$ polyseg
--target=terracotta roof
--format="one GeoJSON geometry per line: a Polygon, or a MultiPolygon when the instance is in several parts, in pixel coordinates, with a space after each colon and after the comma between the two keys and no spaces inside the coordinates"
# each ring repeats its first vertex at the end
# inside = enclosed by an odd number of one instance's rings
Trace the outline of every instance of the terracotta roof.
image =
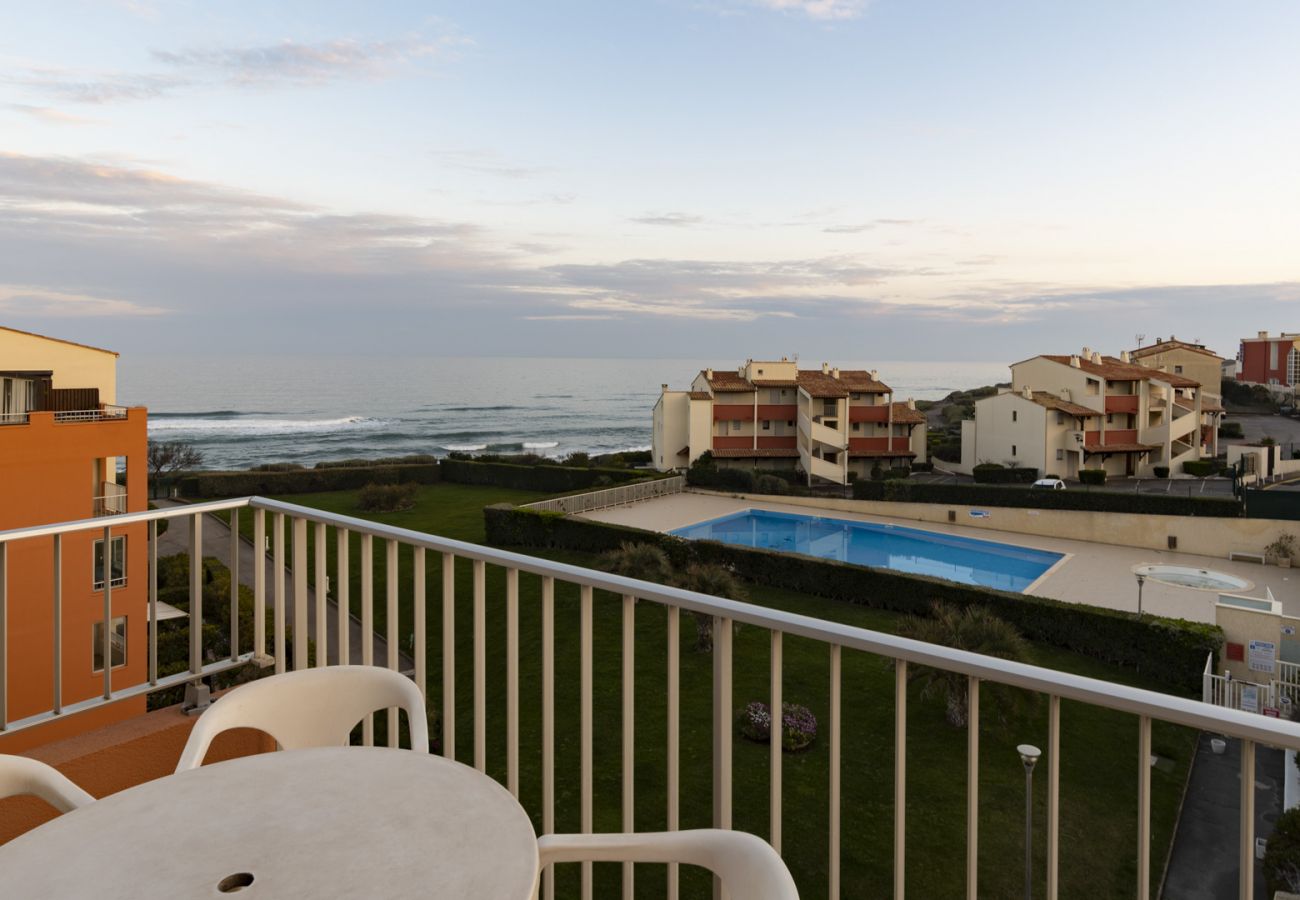
{"type": "Polygon", "coordinates": [[[840,381],[853,392],[890,392],[891,388],[882,382],[871,377],[871,372],[864,370],[840,370],[840,381]]]}
{"type": "Polygon", "coordinates": [[[843,398],[848,396],[849,391],[841,380],[817,370],[798,371],[798,386],[814,398],[843,398]]]}
{"type": "Polygon", "coordinates": [[[704,391],[692,391],[688,392],[689,400],[708,400],[712,399],[712,395],[708,392],[704,391]]]}
{"type": "Polygon", "coordinates": [[[1202,398],[1202,412],[1224,412],[1224,407],[1218,403],[1202,398]]]}
{"type": "Polygon", "coordinates": [[[1172,339],[1166,340],[1131,351],[1132,357],[1144,357],[1168,350],[1175,349],[1182,349],[1203,354],[1220,360],[1224,359],[1203,346],[1170,338],[1172,339]]]}
{"type": "Polygon", "coordinates": [[[914,457],[917,455],[913,452],[901,451],[849,451],[849,458],[893,458],[914,457]]]}
{"type": "Polygon", "coordinates": [[[772,388],[796,387],[798,382],[794,379],[755,379],[751,382],[757,387],[772,388]]]}
{"type": "Polygon", "coordinates": [[[1147,452],[1161,448],[1156,446],[1137,443],[1118,443],[1114,444],[1095,445],[1085,446],[1084,451],[1085,455],[1095,455],[1107,453],[1128,453],[1147,452]]]}
{"type": "MultiPolygon", "coordinates": [[[[1121,381],[1131,381],[1156,379],[1180,387],[1199,387],[1200,383],[1185,376],[1162,372],[1139,364],[1126,363],[1116,357],[1102,356],[1100,364],[1079,356],[1081,370],[1108,380],[1121,381]]],[[[1040,357],[1069,367],[1071,358],[1069,355],[1045,355],[1040,357]]]]}
{"type": "Polygon", "coordinates": [[[119,353],[106,349],[59,338],[21,330],[6,326],[0,326],[0,330],[8,331],[13,333],[57,342],[90,350],[110,354],[116,357],[120,357],[119,353]]]}
{"type": "Polygon", "coordinates": [[[690,449],[689,444],[678,451],[677,456],[688,456],[690,449]]]}
{"type": "Polygon", "coordinates": [[[755,388],[750,382],[735,372],[723,370],[714,370],[711,378],[707,379],[714,392],[752,392],[755,388]]]}
{"type": "Polygon", "coordinates": [[[711,451],[714,458],[799,458],[799,451],[795,448],[727,448],[725,449],[715,449],[711,451]]]}
{"type": "Polygon", "coordinates": [[[1048,409],[1059,411],[1077,417],[1096,417],[1102,415],[1102,413],[1084,406],[1072,403],[1047,392],[1035,391],[1032,398],[1034,402],[1048,409]]]}
{"type": "Polygon", "coordinates": [[[891,415],[893,423],[904,424],[919,424],[927,422],[927,418],[924,413],[909,407],[907,403],[903,402],[896,402],[891,404],[891,415]]]}

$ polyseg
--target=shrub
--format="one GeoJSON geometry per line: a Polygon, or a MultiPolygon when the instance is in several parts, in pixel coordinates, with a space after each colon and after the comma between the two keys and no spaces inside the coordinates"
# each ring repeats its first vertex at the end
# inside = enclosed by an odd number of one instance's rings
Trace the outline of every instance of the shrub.
{"type": "Polygon", "coordinates": [[[555,465],[522,465],[514,463],[486,462],[481,459],[465,460],[443,459],[439,467],[442,479],[449,482],[482,485],[489,485],[548,493],[562,493],[582,490],[612,483],[620,483],[644,478],[648,476],[661,477],[656,474],[623,469],[579,468],[555,465]]]}
{"type": "Polygon", "coordinates": [[[755,475],[750,471],[745,469],[729,467],[719,467],[717,470],[715,486],[724,489],[739,492],[752,492],[755,487],[755,475]]]}
{"type": "Polygon", "coordinates": [[[181,492],[187,497],[202,498],[322,492],[358,489],[370,484],[394,484],[406,482],[433,484],[439,481],[440,467],[434,464],[412,465],[322,468],[267,472],[248,471],[195,473],[180,480],[181,492]]]}
{"type": "Polygon", "coordinates": [[[1191,475],[1204,478],[1214,474],[1218,470],[1219,466],[1217,460],[1188,460],[1183,463],[1183,470],[1185,474],[1191,475]]]}
{"type": "Polygon", "coordinates": [[[671,583],[673,571],[668,558],[662,549],[652,544],[628,542],[621,543],[617,549],[606,552],[602,557],[602,564],[607,570],[623,576],[661,583],[671,583]]]}
{"type": "Polygon", "coordinates": [[[1273,832],[1268,841],[1262,865],[1266,883],[1268,896],[1273,896],[1277,891],[1300,892],[1300,806],[1284,811],[1275,822],[1273,832]]]}
{"type": "Polygon", "coordinates": [[[1107,478],[1107,472],[1103,469],[1083,469],[1079,471],[1079,479],[1082,484],[1091,485],[1105,485],[1107,478]]]}
{"type": "Polygon", "coordinates": [[[1265,548],[1266,555],[1276,560],[1294,560],[1297,554],[1296,537],[1289,533],[1282,533],[1265,548]]]}
{"type": "Polygon", "coordinates": [[[415,483],[393,484],[372,484],[365,485],[359,492],[357,506],[359,510],[367,512],[390,512],[413,508],[418,487],[415,483]]]}
{"type": "Polygon", "coordinates": [[[912,471],[917,472],[931,472],[934,468],[933,462],[928,461],[926,462],[912,462],[911,467],[912,471]]]}
{"type": "Polygon", "coordinates": [[[771,474],[762,474],[755,477],[754,488],[755,492],[763,494],[781,495],[789,493],[788,483],[783,479],[771,474]]]}
{"type": "Polygon", "coordinates": [[[885,480],[907,479],[911,475],[911,468],[904,466],[893,466],[885,474],[885,480]]]}
{"type": "MultiPolygon", "coordinates": [[[[790,703],[783,703],[781,745],[784,752],[796,752],[807,748],[814,742],[817,732],[817,719],[807,707],[790,703]]],[[[770,741],[772,716],[769,706],[759,700],[746,705],[737,715],[737,727],[742,736],[752,741],[766,743],[770,741]]]]}
{"type": "Polygon", "coordinates": [[[858,481],[853,487],[853,498],[860,500],[980,506],[1052,509],[1231,518],[1243,516],[1243,506],[1237,499],[1225,497],[1181,496],[1175,494],[1090,491],[1048,491],[1008,485],[928,484],[911,481],[896,481],[877,483],[858,481]]]}
{"type": "MultiPolygon", "coordinates": [[[[726,566],[715,564],[694,563],[689,565],[681,582],[681,586],[689,590],[734,600],[743,601],[747,599],[747,593],[743,586],[726,566]]],[[[713,644],[713,616],[691,612],[696,628],[696,650],[703,652],[711,652],[713,644]]]]}
{"type": "MultiPolygon", "coordinates": [[[[950,582],[929,577],[711,541],[693,541],[627,527],[498,504],[484,509],[487,540],[493,545],[557,548],[594,554],[617,548],[627,541],[657,544],[677,571],[698,563],[722,565],[734,577],[756,583],[882,609],[924,615],[933,601],[941,601],[958,608],[981,606],[1018,629],[1025,638],[1138,669],[1184,692],[1199,692],[1207,654],[1220,652],[1224,632],[1215,625],[1148,616],[1139,621],[1127,612],[950,582]]],[[[1021,491],[1013,488],[982,488],[986,490],[1021,491]]],[[[1046,495],[1063,495],[1067,492],[1033,492],[1046,495]]],[[[889,486],[910,484],[892,481],[889,486]]]]}
{"type": "Polygon", "coordinates": [[[872,465],[870,472],[870,476],[873,481],[881,481],[885,480],[885,474],[880,464],[877,462],[872,465]]]}
{"type": "Polygon", "coordinates": [[[297,471],[305,468],[301,464],[285,462],[279,462],[275,463],[266,463],[253,466],[249,471],[262,472],[274,472],[297,471]]]}
{"type": "Polygon", "coordinates": [[[1161,479],[1169,478],[1170,470],[1168,466],[1154,466],[1153,471],[1156,478],[1161,479]]]}
{"type": "Polygon", "coordinates": [[[972,471],[973,478],[978,483],[1005,484],[1029,484],[1038,479],[1039,470],[1035,468],[1019,467],[1007,467],[994,463],[982,463],[975,466],[972,471]]]}
{"type": "Polygon", "coordinates": [[[1231,438],[1240,439],[1244,437],[1243,429],[1240,422],[1225,422],[1221,423],[1218,429],[1218,436],[1222,438],[1231,438]]]}

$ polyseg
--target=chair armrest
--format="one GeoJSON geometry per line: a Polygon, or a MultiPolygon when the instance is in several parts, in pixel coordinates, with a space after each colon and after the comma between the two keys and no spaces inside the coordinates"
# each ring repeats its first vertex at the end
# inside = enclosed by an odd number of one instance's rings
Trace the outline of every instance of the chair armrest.
{"type": "Polygon", "coordinates": [[[597,834],[553,834],[538,838],[541,867],[555,863],[588,861],[605,862],[679,863],[707,868],[717,874],[731,896],[763,900],[798,900],[797,888],[783,861],[768,843],[749,833],[717,829],[699,829],[673,832],[660,832],[597,834]]]}
{"type": "Polygon", "coordinates": [[[24,757],[0,754],[0,797],[24,795],[33,795],[41,798],[61,812],[67,812],[93,802],[95,798],[54,768],[38,761],[24,757]]]}

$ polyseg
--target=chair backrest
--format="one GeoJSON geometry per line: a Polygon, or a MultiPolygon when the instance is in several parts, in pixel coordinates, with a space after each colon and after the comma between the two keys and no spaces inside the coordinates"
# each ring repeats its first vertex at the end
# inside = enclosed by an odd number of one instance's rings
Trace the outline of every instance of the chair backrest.
{"type": "Polygon", "coordinates": [[[540,866],[569,862],[615,862],[678,863],[703,867],[718,875],[729,897],[750,900],[799,900],[795,883],[781,858],[768,843],[749,833],[716,829],[697,829],[673,832],[570,834],[549,834],[538,838],[540,866]]]}
{"type": "Polygon", "coordinates": [[[175,771],[183,771],[200,766],[214,737],[224,731],[242,727],[258,729],[273,737],[283,750],[345,745],[353,728],[363,717],[376,711],[396,707],[406,711],[413,750],[428,752],[428,730],[424,699],[412,680],[393,670],[372,666],[334,666],[283,673],[239,686],[218,699],[197,719],[175,771]]]}
{"type": "Polygon", "coordinates": [[[93,802],[95,798],[51,766],[25,757],[0,754],[0,798],[24,795],[34,795],[44,800],[61,812],[67,812],[93,802]]]}

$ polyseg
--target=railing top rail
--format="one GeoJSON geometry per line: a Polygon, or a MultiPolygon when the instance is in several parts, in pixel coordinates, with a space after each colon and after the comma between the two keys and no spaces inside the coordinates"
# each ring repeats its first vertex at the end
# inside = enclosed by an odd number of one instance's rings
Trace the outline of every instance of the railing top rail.
{"type": "Polygon", "coordinates": [[[1300,724],[1207,705],[1200,701],[986,656],[788,612],[776,610],[520,554],[254,496],[249,502],[252,507],[294,516],[510,568],[587,585],[610,592],[731,619],[735,621],[922,665],[929,665],[1009,685],[1183,725],[1276,745],[1300,748],[1300,724]]]}
{"type": "MultiPolygon", "coordinates": [[[[244,497],[232,499],[212,501],[167,508],[120,514],[113,518],[112,527],[115,528],[162,519],[181,518],[194,515],[249,506],[251,498],[244,497]]],[[[0,543],[81,531],[102,530],[106,523],[102,517],[0,531],[0,543]]]]}

